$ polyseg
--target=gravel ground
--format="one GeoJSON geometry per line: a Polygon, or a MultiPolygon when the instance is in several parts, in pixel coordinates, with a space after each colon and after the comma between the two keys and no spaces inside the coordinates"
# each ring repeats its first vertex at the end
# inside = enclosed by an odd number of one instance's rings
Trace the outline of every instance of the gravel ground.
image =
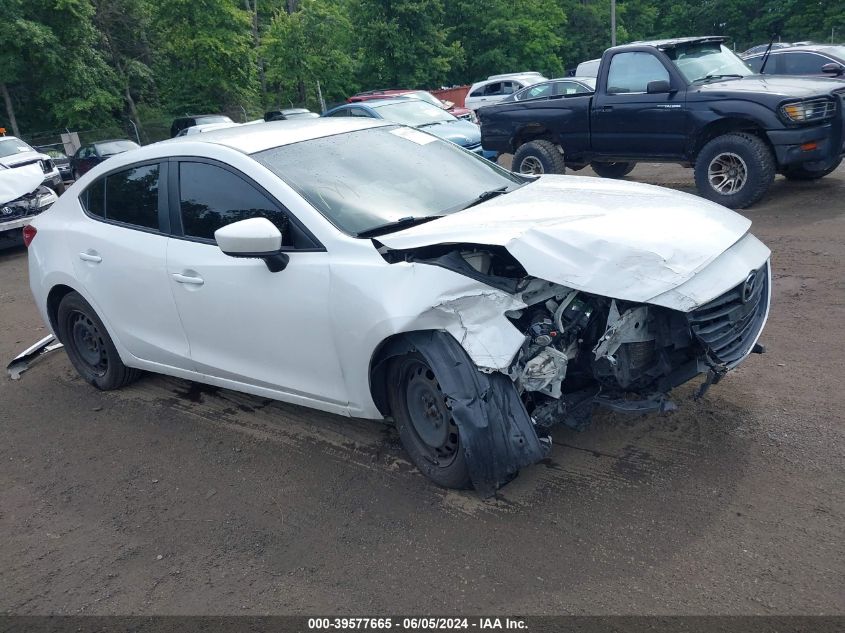
{"type": "MultiPolygon", "coordinates": [[[[667,417],[600,414],[585,432],[558,431],[550,459],[524,471],[493,500],[483,502],[474,493],[445,491],[428,483],[406,460],[393,428],[374,422],[344,418],[152,375],[119,392],[99,393],[78,379],[62,351],[47,357],[16,382],[0,377],[0,613],[125,614],[483,613],[524,614],[845,614],[845,442],[843,420],[845,399],[845,168],[817,183],[789,183],[779,177],[764,201],[744,213],[754,221],[753,232],[773,249],[774,291],[772,314],[763,338],[769,354],[752,357],[696,404],[691,385],[675,393],[681,411],[667,417]]],[[[0,358],[4,363],[45,333],[28,290],[25,249],[16,245],[0,252],[0,358]]],[[[676,166],[640,165],[628,178],[693,191],[691,172],[676,166]]]]}

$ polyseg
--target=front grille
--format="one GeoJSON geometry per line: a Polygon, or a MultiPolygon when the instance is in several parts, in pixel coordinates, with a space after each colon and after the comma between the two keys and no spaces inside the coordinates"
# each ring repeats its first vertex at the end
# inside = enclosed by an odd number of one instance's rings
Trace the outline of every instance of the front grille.
{"type": "Polygon", "coordinates": [[[822,120],[833,116],[836,110],[836,102],[825,98],[804,101],[806,111],[805,120],[810,121],[822,120]]]}
{"type": "Polygon", "coordinates": [[[770,286],[768,265],[750,274],[746,280],[719,297],[690,313],[688,317],[692,333],[706,349],[709,357],[717,363],[727,365],[735,364],[748,354],[764,323],[768,309],[770,286]],[[749,289],[749,280],[754,274],[754,281],[749,289]]]}

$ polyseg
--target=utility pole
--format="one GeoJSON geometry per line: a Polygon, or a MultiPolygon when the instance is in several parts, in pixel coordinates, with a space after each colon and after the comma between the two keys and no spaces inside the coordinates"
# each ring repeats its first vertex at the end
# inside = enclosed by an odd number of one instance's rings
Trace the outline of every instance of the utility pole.
{"type": "Polygon", "coordinates": [[[616,46],[616,0],[611,0],[611,46],[616,46]]]}

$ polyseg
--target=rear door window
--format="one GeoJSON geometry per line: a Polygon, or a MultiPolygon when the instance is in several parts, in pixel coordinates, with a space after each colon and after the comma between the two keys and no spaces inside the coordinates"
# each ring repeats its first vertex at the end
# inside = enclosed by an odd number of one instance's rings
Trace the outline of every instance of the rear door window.
{"type": "Polygon", "coordinates": [[[158,231],[160,227],[159,218],[159,164],[143,165],[112,173],[98,179],[87,188],[80,196],[80,201],[88,214],[95,217],[136,227],[158,231]]]}
{"type": "Polygon", "coordinates": [[[155,230],[159,230],[158,207],[159,164],[141,166],[107,175],[105,179],[105,219],[155,230]]]}

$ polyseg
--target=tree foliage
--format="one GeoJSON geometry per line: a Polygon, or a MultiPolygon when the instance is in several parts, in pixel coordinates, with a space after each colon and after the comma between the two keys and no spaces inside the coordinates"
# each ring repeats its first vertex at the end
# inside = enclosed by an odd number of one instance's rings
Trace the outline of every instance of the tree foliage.
{"type": "MultiPolygon", "coordinates": [[[[584,60],[598,57],[610,43],[610,0],[0,0],[0,126],[10,126],[14,115],[22,134],[66,128],[81,129],[125,124],[130,118],[143,129],[143,120],[157,113],[162,120],[187,112],[259,113],[267,108],[302,104],[318,108],[317,81],[327,102],[340,101],[357,90],[390,87],[428,88],[472,82],[494,73],[534,70],[556,77],[584,60]]],[[[617,39],[619,43],[656,37],[719,33],[731,37],[737,50],[768,41],[773,34],[785,41],[810,40],[845,40],[845,0],[617,0],[617,39]]]]}

